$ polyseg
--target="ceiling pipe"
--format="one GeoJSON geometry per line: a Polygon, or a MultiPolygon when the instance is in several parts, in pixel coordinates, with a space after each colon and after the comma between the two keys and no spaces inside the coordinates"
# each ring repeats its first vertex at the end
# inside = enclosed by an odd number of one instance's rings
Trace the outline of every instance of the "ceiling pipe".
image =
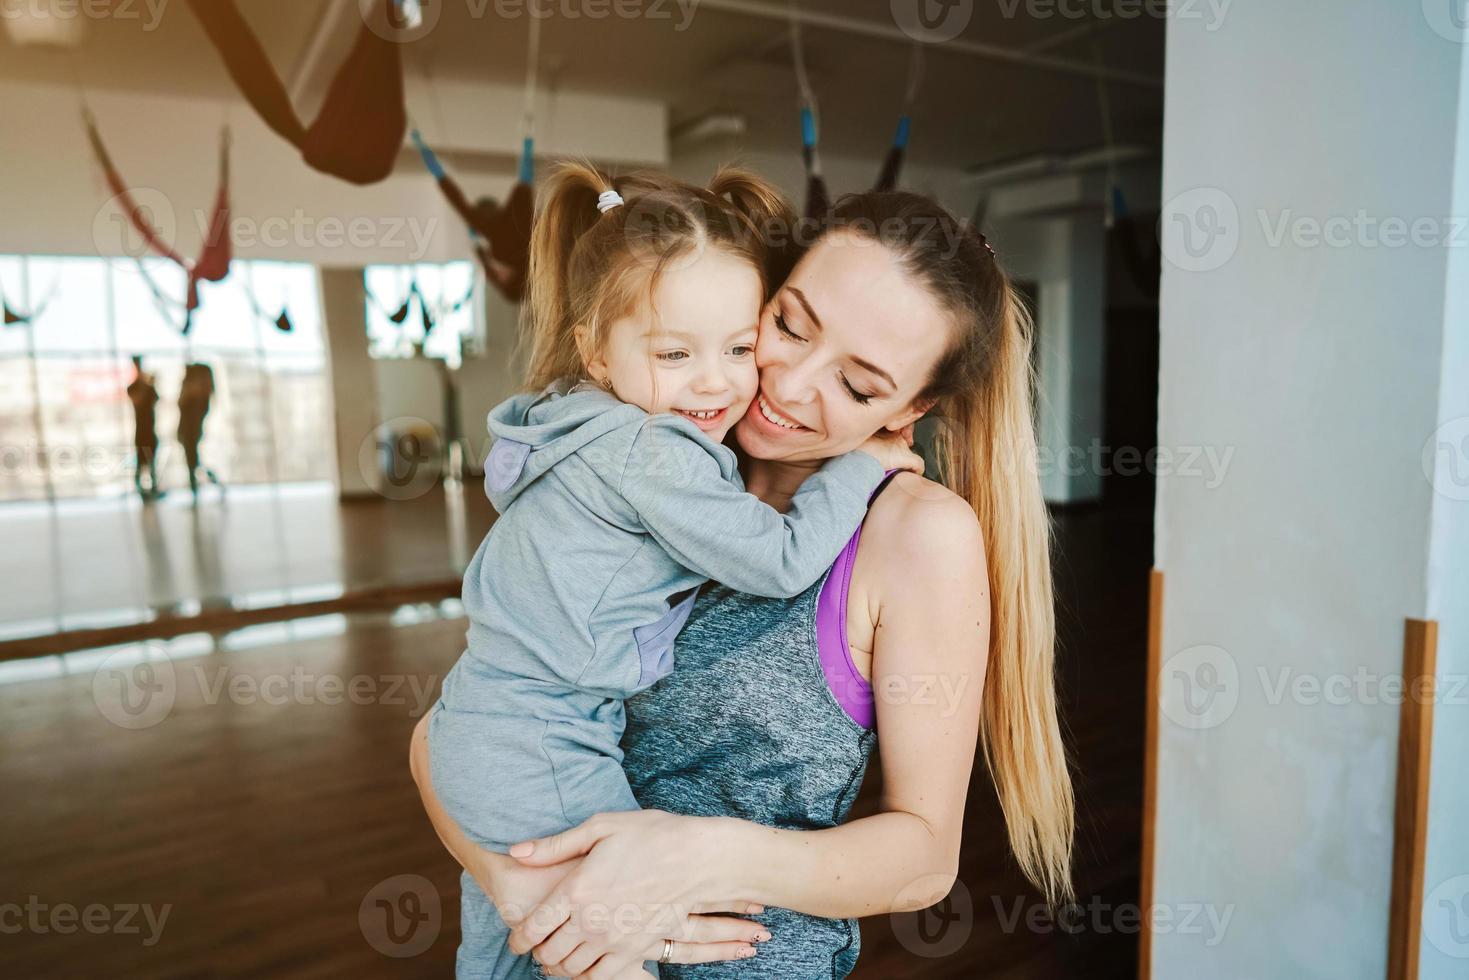
{"type": "Polygon", "coordinates": [[[1154,156],[1157,151],[1145,146],[1125,144],[1116,146],[1091,148],[1068,154],[1044,153],[1031,155],[1018,159],[970,168],[959,178],[963,184],[991,187],[1064,174],[1075,174],[1129,163],[1154,156]]]}
{"type": "MultiPolygon", "coordinates": [[[[916,40],[895,24],[815,11],[762,0],[698,0],[697,8],[720,11],[788,23],[794,18],[802,25],[910,45],[916,40]]],[[[1161,89],[1163,83],[1160,78],[1138,72],[1099,66],[1095,64],[956,38],[932,46],[943,51],[1060,73],[1161,89]]]]}

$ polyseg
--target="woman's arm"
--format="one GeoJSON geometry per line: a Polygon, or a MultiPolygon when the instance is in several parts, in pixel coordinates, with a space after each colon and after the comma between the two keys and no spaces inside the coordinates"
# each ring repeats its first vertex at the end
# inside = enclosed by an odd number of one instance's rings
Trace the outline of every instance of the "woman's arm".
{"type": "MultiPolygon", "coordinates": [[[[576,857],[544,867],[525,866],[509,857],[476,845],[451,818],[436,796],[429,776],[428,719],[427,714],[417,723],[411,738],[409,764],[425,810],[439,838],[452,857],[473,876],[508,924],[521,923],[582,860],[576,857]]],[[[663,938],[679,938],[673,962],[698,963],[754,956],[753,943],[770,938],[763,925],[748,920],[703,914],[665,922],[667,928],[643,938],[656,959],[663,938]]],[[[639,957],[600,975],[609,978],[647,978],[639,957]]],[[[701,913],[726,912],[757,914],[764,909],[745,903],[726,903],[692,910],[701,913]]]]}
{"type": "Polygon", "coordinates": [[[535,869],[518,868],[515,859],[476,845],[450,816],[438,798],[431,783],[428,738],[429,715],[425,714],[416,725],[411,738],[409,764],[426,813],[445,848],[456,861],[472,875],[483,891],[493,899],[507,923],[517,921],[537,903],[545,898],[558,883],[580,862],[575,860],[535,869]],[[529,869],[538,873],[529,876],[518,873],[529,869]]]}
{"type": "MultiPolygon", "coordinates": [[[[512,849],[519,859],[536,864],[588,853],[587,861],[564,881],[550,901],[595,902],[614,891],[632,901],[695,903],[711,895],[732,895],[826,917],[862,916],[927,907],[947,894],[957,874],[964,806],[977,742],[989,633],[989,590],[981,531],[970,507],[946,489],[915,477],[903,476],[874,505],[864,528],[863,548],[875,556],[870,593],[875,625],[873,676],[884,787],[880,813],[821,831],[789,831],[727,818],[692,818],[652,812],[600,815],[566,833],[537,842],[529,859],[512,849]]],[[[530,949],[556,930],[558,945],[579,937],[562,926],[575,924],[573,914],[538,916],[513,932],[512,949],[530,949]]]]}

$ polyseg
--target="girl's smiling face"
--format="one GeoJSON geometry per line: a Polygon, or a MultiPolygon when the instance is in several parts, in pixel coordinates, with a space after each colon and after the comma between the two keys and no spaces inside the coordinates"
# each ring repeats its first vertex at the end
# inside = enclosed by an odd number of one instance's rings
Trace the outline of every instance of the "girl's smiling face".
{"type": "Polygon", "coordinates": [[[761,309],[762,284],[758,271],[746,260],[718,247],[711,247],[673,263],[655,281],[650,304],[610,324],[604,351],[586,362],[587,372],[598,381],[610,377],[615,396],[652,414],[671,413],[687,418],[715,442],[720,442],[750,406],[757,386],[755,347],[761,309]]]}
{"type": "Polygon", "coordinates": [[[805,255],[761,314],[755,360],[759,370],[759,392],[734,430],[740,446],[753,458],[783,461],[821,460],[851,451],[880,429],[898,430],[920,417],[929,406],[916,400],[951,341],[951,319],[931,294],[903,268],[894,254],[880,242],[848,231],[829,232],[805,255]]]}

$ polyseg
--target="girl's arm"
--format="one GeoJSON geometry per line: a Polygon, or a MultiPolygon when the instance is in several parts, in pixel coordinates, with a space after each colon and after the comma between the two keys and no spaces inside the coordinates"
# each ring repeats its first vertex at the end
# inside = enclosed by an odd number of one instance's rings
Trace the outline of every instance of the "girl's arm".
{"type": "Polygon", "coordinates": [[[749,594],[780,598],[793,597],[812,585],[831,565],[867,511],[869,497],[884,477],[885,469],[878,453],[888,452],[899,466],[921,469],[923,460],[900,446],[853,451],[825,462],[819,471],[806,479],[793,497],[789,511],[783,514],[731,481],[733,458],[725,469],[713,452],[684,429],[686,422],[667,416],[651,416],[643,423],[632,443],[615,486],[620,494],[636,512],[645,529],[676,562],[700,575],[749,594]]]}
{"type": "Polygon", "coordinates": [[[988,584],[981,532],[974,514],[961,499],[929,482],[903,477],[874,505],[864,530],[863,546],[881,559],[872,569],[875,612],[874,684],[884,785],[880,813],[821,831],[785,831],[731,818],[693,818],[654,812],[602,814],[565,833],[535,842],[528,858],[521,843],[510,852],[532,865],[588,854],[541,909],[512,933],[512,950],[536,949],[537,959],[555,964],[563,949],[594,942],[612,964],[623,960],[614,937],[588,935],[569,906],[614,901],[648,904],[696,902],[707,896],[737,894],[758,902],[825,917],[861,916],[924,908],[944,898],[956,880],[965,800],[976,749],[989,634],[988,584]]]}
{"type": "Polygon", "coordinates": [[[428,737],[429,714],[425,714],[416,725],[411,738],[409,762],[426,814],[447,851],[472,876],[483,891],[493,899],[507,922],[512,924],[548,895],[554,887],[580,862],[575,860],[535,869],[536,874],[531,876],[518,874],[515,859],[476,845],[449,815],[436,794],[431,782],[428,737]]]}

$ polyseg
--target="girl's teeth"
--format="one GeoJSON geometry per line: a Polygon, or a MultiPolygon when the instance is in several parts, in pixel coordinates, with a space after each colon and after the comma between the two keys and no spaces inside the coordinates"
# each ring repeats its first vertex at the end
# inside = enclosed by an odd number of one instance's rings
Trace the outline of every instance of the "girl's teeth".
{"type": "Polygon", "coordinates": [[[757,400],[761,411],[766,419],[779,426],[789,429],[795,429],[802,428],[802,426],[785,419],[774,412],[765,401],[762,397],[757,400]]]}

